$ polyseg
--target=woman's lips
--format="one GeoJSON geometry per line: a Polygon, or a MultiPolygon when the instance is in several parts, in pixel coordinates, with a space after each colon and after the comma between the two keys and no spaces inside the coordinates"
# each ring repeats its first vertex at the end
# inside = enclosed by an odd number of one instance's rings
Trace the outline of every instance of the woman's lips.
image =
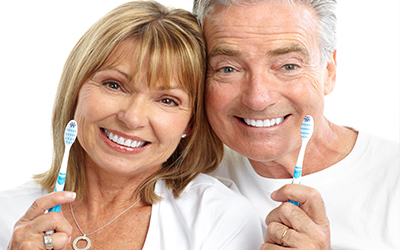
{"type": "Polygon", "coordinates": [[[136,140],[129,139],[125,139],[124,137],[114,134],[103,128],[102,129],[102,130],[110,140],[122,146],[133,148],[140,148],[144,147],[147,143],[146,141],[136,140]]]}

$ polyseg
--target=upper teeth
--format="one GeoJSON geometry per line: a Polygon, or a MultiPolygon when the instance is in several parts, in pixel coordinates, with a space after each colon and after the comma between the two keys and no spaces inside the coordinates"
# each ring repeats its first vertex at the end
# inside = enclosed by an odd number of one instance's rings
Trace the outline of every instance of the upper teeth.
{"type": "Polygon", "coordinates": [[[269,127],[280,124],[285,119],[282,117],[278,118],[270,119],[261,120],[247,119],[244,119],[244,120],[246,124],[251,126],[258,127],[269,127]]]}
{"type": "Polygon", "coordinates": [[[144,141],[139,141],[125,140],[125,138],[121,137],[119,137],[111,132],[110,132],[105,129],[104,130],[108,138],[118,144],[129,147],[136,148],[143,147],[145,143],[144,141]]]}

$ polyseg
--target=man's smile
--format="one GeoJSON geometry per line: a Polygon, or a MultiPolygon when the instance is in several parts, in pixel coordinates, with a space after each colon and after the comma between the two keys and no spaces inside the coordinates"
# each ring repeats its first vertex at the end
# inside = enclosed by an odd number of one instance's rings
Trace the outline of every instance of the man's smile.
{"type": "Polygon", "coordinates": [[[253,119],[248,119],[242,118],[239,120],[241,120],[246,124],[253,127],[271,127],[279,124],[283,122],[286,117],[285,115],[285,117],[281,117],[270,119],[259,120],[253,119]]]}

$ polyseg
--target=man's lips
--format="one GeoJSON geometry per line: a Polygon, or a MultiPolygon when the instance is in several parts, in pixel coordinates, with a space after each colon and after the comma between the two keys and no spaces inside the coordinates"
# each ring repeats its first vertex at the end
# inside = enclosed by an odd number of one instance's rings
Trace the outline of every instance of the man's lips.
{"type": "Polygon", "coordinates": [[[266,119],[262,120],[254,119],[240,118],[240,120],[246,124],[253,127],[263,128],[268,127],[272,127],[277,125],[281,123],[285,120],[287,116],[283,116],[285,117],[279,117],[271,119],[266,119]]]}
{"type": "Polygon", "coordinates": [[[141,148],[148,144],[147,143],[146,141],[133,140],[129,139],[125,139],[124,137],[116,135],[103,128],[102,129],[102,130],[107,136],[110,140],[120,145],[133,148],[141,148]]]}

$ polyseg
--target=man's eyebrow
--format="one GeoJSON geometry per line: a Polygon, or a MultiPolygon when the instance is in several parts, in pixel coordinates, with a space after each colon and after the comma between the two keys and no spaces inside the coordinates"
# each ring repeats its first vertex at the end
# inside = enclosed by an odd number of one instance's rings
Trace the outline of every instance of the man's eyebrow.
{"type": "Polygon", "coordinates": [[[298,45],[290,45],[288,46],[279,48],[271,50],[272,51],[267,52],[268,56],[275,57],[273,56],[278,56],[294,52],[297,53],[299,53],[306,57],[308,60],[310,57],[310,55],[308,51],[304,48],[298,45]]]}
{"type": "Polygon", "coordinates": [[[240,52],[235,50],[230,49],[226,49],[219,47],[215,47],[217,48],[214,48],[209,52],[208,57],[210,58],[218,56],[239,56],[240,54],[240,52]]]}

